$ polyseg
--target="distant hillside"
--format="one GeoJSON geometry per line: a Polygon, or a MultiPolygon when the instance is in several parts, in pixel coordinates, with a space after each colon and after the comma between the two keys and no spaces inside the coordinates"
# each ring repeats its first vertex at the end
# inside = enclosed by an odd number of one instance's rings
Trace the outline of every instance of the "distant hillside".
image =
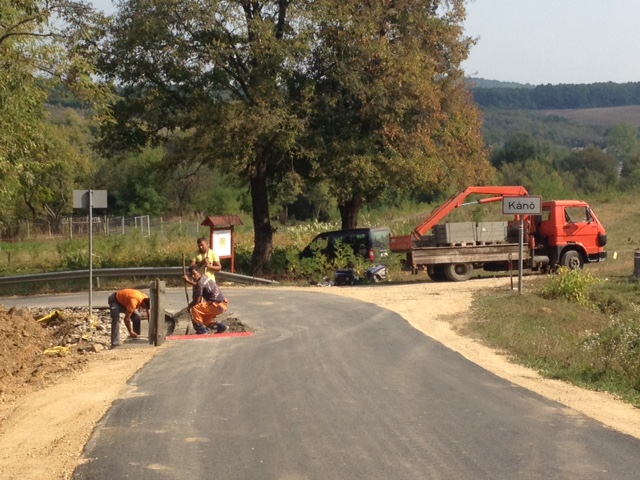
{"type": "Polygon", "coordinates": [[[522,87],[511,88],[503,86],[497,87],[480,87],[478,83],[471,89],[475,102],[482,108],[493,108],[513,110],[587,109],[617,107],[633,105],[640,105],[640,82],[632,82],[620,84],[611,82],[604,83],[584,84],[540,85],[530,88],[522,87]]]}
{"type": "Polygon", "coordinates": [[[560,117],[569,119],[584,125],[610,127],[619,124],[630,124],[640,129],[640,105],[632,105],[630,106],[600,108],[570,109],[544,110],[536,111],[541,114],[560,117]]]}
{"type": "Polygon", "coordinates": [[[506,82],[495,80],[490,80],[482,78],[467,78],[466,80],[471,88],[524,88],[531,89],[536,87],[528,83],[524,84],[512,82],[506,82]]]}
{"type": "Polygon", "coordinates": [[[483,136],[487,145],[494,147],[500,147],[516,135],[523,133],[540,142],[546,142],[550,145],[568,148],[577,148],[591,145],[606,146],[606,138],[609,131],[613,126],[621,124],[628,124],[640,129],[640,106],[617,107],[582,109],[516,110],[490,108],[482,109],[483,115],[483,136]]]}

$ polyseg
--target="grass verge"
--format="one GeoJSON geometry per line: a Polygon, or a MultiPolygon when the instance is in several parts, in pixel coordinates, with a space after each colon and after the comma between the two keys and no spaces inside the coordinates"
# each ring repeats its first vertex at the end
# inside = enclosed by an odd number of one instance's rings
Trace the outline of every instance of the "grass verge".
{"type": "Polygon", "coordinates": [[[472,320],[463,327],[461,332],[509,355],[513,361],[535,370],[545,377],[567,381],[584,388],[611,393],[636,406],[640,407],[640,326],[638,297],[640,286],[633,278],[616,277],[604,279],[592,276],[588,271],[574,271],[528,280],[527,290],[520,295],[500,290],[486,292],[476,298],[473,309],[472,320]]]}

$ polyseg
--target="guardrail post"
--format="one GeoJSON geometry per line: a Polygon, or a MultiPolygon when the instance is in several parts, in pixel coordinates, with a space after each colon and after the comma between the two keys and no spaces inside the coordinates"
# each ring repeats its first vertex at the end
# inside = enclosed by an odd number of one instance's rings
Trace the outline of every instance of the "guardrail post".
{"type": "Polygon", "coordinates": [[[635,250],[634,253],[634,276],[637,281],[640,277],[640,250],[635,250]]]}
{"type": "Polygon", "coordinates": [[[165,334],[164,329],[165,305],[165,297],[166,289],[165,282],[160,280],[156,280],[150,284],[151,316],[149,320],[149,344],[156,346],[161,345],[164,341],[165,334]]]}

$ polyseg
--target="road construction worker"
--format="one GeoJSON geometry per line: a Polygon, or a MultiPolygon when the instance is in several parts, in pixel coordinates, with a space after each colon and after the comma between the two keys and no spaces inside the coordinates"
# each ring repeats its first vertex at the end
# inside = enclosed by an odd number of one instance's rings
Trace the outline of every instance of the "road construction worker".
{"type": "Polygon", "coordinates": [[[191,315],[194,328],[197,334],[207,334],[210,327],[216,333],[224,333],[229,327],[222,322],[216,322],[215,318],[226,311],[228,307],[228,299],[225,298],[217,284],[210,278],[202,274],[199,270],[196,264],[189,265],[188,274],[183,277],[184,281],[193,285],[192,301],[188,304],[188,309],[191,315]]]}
{"type": "Polygon", "coordinates": [[[205,275],[210,278],[215,282],[215,272],[220,271],[222,268],[219,257],[213,249],[209,248],[209,242],[203,237],[197,238],[198,251],[196,252],[191,260],[191,265],[196,265],[198,268],[201,274],[205,275]]]}
{"type": "Polygon", "coordinates": [[[150,300],[148,296],[138,290],[132,289],[122,289],[110,295],[108,301],[111,318],[111,349],[121,345],[120,336],[120,314],[124,312],[124,322],[131,338],[137,338],[141,332],[141,317],[139,309],[145,309],[149,319],[150,311],[150,300]]]}

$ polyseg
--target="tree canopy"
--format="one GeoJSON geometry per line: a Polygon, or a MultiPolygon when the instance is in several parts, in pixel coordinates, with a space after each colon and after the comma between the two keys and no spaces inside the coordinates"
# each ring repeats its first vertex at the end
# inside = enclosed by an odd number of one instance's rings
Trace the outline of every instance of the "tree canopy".
{"type": "Polygon", "coordinates": [[[468,54],[472,41],[462,36],[460,25],[466,14],[462,2],[450,2],[447,9],[439,2],[371,2],[328,0],[318,3],[317,47],[313,52],[312,77],[314,92],[309,135],[313,153],[313,173],[331,184],[341,211],[343,228],[355,228],[360,207],[376,198],[387,188],[431,193],[443,183],[456,190],[471,183],[487,181],[491,174],[480,130],[479,112],[473,104],[464,83],[460,63],[468,54]]]}
{"type": "MultiPolygon", "coordinates": [[[[57,217],[60,210],[59,202],[52,199],[58,195],[41,189],[37,202],[32,190],[38,181],[43,182],[45,172],[61,180],[60,172],[74,170],[75,154],[68,154],[74,149],[64,137],[65,130],[48,126],[45,102],[52,81],[65,82],[78,92],[98,102],[105,98],[91,78],[92,52],[96,52],[92,40],[100,37],[105,20],[85,2],[69,0],[24,0],[17,2],[2,2],[0,6],[0,198],[4,205],[15,207],[13,199],[22,195],[32,215],[42,213],[49,217],[57,217]],[[66,151],[68,158],[61,158],[66,151]]],[[[6,207],[0,215],[0,222],[5,223],[17,214],[14,208],[6,207]]]]}
{"type": "Polygon", "coordinates": [[[120,3],[100,70],[118,89],[120,100],[113,106],[113,122],[105,128],[103,145],[113,151],[169,141],[174,134],[186,135],[190,139],[184,155],[193,166],[207,164],[244,177],[250,190],[255,237],[253,268],[256,273],[267,270],[272,248],[271,208],[273,196],[294,199],[302,179],[328,183],[340,205],[344,226],[356,225],[359,208],[388,187],[433,191],[445,183],[455,186],[488,179],[492,173],[482,142],[479,114],[464,85],[460,66],[473,42],[461,33],[465,13],[463,0],[375,1],[229,0],[210,2],[195,0],[125,0],[120,3]]]}

